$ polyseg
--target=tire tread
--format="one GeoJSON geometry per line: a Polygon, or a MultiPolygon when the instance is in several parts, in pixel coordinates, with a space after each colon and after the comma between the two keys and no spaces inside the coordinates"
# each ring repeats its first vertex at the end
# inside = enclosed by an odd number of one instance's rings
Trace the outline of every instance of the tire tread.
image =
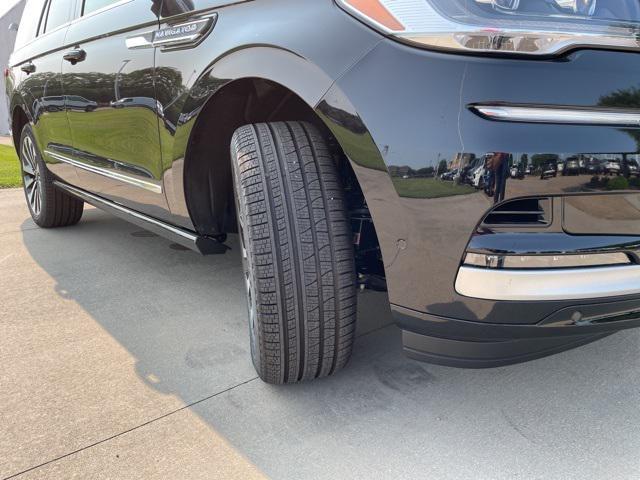
{"type": "Polygon", "coordinates": [[[237,163],[234,167],[238,202],[246,217],[250,262],[254,267],[258,315],[258,348],[259,362],[255,362],[262,379],[270,383],[293,383],[331,375],[346,364],[351,354],[355,328],[356,304],[355,262],[343,191],[335,165],[325,140],[313,125],[301,122],[278,122],[243,126],[235,132],[232,142],[232,156],[237,163]]]}

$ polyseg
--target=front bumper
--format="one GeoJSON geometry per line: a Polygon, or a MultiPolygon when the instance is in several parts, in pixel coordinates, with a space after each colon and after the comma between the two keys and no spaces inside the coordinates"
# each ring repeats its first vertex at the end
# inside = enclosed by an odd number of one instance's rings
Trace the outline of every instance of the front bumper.
{"type": "Polygon", "coordinates": [[[640,191],[631,180],[616,184],[623,190],[609,191],[609,179],[592,179],[593,174],[544,176],[544,166],[577,155],[586,162],[619,156],[622,163],[640,153],[640,127],[606,125],[495,121],[473,112],[473,106],[481,104],[555,106],[597,113],[601,109],[638,113],[640,105],[636,76],[640,68],[640,56],[630,53],[580,50],[555,61],[473,57],[424,51],[385,40],[338,80],[316,108],[345,150],[359,180],[373,218],[383,254],[390,300],[399,325],[405,330],[405,344],[410,354],[441,363],[487,366],[525,360],[592,341],[623,328],[639,326],[635,319],[557,329],[541,323],[563,311],[577,318],[585,309],[604,304],[612,305],[611,316],[617,317],[618,302],[640,301],[639,249],[640,243],[640,191]],[[556,285],[544,285],[549,276],[540,268],[524,272],[463,271],[462,280],[471,278],[471,284],[459,281],[466,254],[534,257],[539,256],[597,255],[614,252],[628,255],[630,265],[607,268],[628,268],[621,277],[600,269],[607,283],[603,287],[573,270],[554,274],[556,285]],[[492,169],[481,189],[464,180],[476,160],[492,169]],[[431,177],[444,169],[459,172],[460,182],[444,182],[431,177]],[[532,173],[512,179],[507,164],[532,173]],[[502,169],[490,165],[496,158],[502,169]],[[527,280],[513,283],[513,277],[527,280]]]}
{"type": "Polygon", "coordinates": [[[444,365],[471,368],[481,368],[494,367],[531,360],[586,344],[595,341],[622,330],[640,327],[640,300],[620,300],[593,304],[574,304],[561,309],[532,325],[496,324],[469,321],[435,316],[397,306],[393,306],[393,314],[397,323],[403,330],[404,349],[410,357],[444,365]]]}

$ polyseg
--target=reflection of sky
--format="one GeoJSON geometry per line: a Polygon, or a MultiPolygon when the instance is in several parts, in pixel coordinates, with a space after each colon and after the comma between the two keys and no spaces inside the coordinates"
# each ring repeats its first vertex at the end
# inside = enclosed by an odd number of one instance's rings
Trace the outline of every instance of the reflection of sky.
{"type": "Polygon", "coordinates": [[[4,16],[7,12],[11,10],[15,5],[19,3],[20,0],[3,0],[2,4],[0,4],[0,17],[4,16]]]}

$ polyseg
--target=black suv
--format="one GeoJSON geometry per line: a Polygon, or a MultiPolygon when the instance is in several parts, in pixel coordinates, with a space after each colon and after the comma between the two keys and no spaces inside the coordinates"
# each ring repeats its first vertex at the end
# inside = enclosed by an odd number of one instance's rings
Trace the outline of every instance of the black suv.
{"type": "Polygon", "coordinates": [[[26,198],[35,223],[45,228],[77,224],[86,201],[207,255],[225,253],[228,233],[239,233],[246,282],[253,361],[262,379],[274,383],[291,383],[329,375],[347,364],[353,345],[358,288],[386,289],[409,356],[461,367],[490,367],[533,359],[599,339],[617,331],[640,325],[640,215],[637,182],[576,170],[574,175],[545,177],[544,168],[553,159],[599,155],[626,158],[640,153],[639,0],[28,0],[6,76],[14,140],[21,160],[26,198]],[[480,190],[445,172],[464,172],[470,161],[492,154],[485,167],[489,189],[480,190]],[[543,173],[512,179],[513,170],[543,173]]]}

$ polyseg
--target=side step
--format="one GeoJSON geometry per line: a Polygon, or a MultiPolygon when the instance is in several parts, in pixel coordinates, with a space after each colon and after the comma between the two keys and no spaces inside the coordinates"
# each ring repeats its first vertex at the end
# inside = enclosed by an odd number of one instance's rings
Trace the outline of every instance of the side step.
{"type": "Polygon", "coordinates": [[[54,181],[55,186],[74,196],[79,198],[90,204],[115,216],[153,232],[185,247],[204,255],[223,254],[230,248],[224,244],[213,238],[202,236],[188,230],[176,227],[123,206],[80,189],[59,181],[54,181]]]}

